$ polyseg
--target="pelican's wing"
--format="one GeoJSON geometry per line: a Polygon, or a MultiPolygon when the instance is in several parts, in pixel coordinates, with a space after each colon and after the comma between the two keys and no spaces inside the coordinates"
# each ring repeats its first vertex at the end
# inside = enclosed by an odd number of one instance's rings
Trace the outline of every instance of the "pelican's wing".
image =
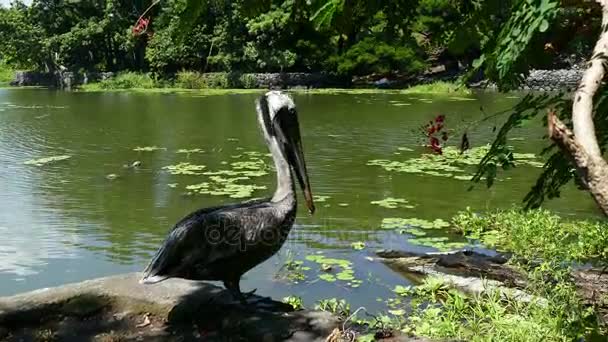
{"type": "Polygon", "coordinates": [[[248,224],[251,213],[264,208],[268,199],[260,199],[239,204],[201,209],[190,214],[177,223],[171,230],[169,234],[144,271],[141,283],[155,283],[174,276],[184,276],[196,268],[202,268],[206,265],[223,258],[232,256],[239,252],[240,248],[242,228],[248,224]]]}

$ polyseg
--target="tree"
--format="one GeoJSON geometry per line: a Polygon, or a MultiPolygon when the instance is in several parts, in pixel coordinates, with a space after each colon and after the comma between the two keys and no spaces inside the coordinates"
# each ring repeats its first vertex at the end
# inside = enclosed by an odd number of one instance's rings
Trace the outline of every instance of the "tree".
{"type": "MultiPolygon", "coordinates": [[[[602,156],[608,142],[608,94],[605,89],[601,91],[601,81],[605,73],[605,57],[608,52],[608,36],[605,31],[608,26],[608,2],[604,0],[596,0],[601,7],[602,24],[598,39],[579,86],[572,97],[543,95],[537,96],[530,95],[525,97],[514,109],[507,121],[500,130],[489,152],[483,159],[474,180],[479,182],[485,175],[490,183],[496,173],[497,165],[506,168],[513,166],[512,152],[506,143],[508,133],[523,122],[548,111],[547,122],[549,136],[554,143],[543,151],[553,153],[544,166],[544,172],[525,199],[527,207],[539,207],[545,199],[559,196],[561,187],[577,176],[576,180],[580,188],[588,190],[604,214],[608,215],[608,166],[602,156]]],[[[478,68],[484,67],[486,76],[497,83],[501,89],[512,89],[517,86],[530,66],[522,56],[533,53],[529,50],[535,34],[547,31],[552,20],[558,14],[559,2],[544,0],[535,2],[522,1],[496,36],[476,64],[478,68]]],[[[565,6],[580,5],[584,2],[574,1],[565,6]]]]}

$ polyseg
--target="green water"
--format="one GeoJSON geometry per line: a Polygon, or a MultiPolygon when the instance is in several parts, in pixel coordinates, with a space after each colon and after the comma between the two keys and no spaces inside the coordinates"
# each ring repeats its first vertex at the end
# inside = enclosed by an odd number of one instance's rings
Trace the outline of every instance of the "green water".
{"type": "MultiPolygon", "coordinates": [[[[202,182],[207,175],[171,175],[162,167],[183,162],[206,165],[208,171],[223,169],[249,151],[267,152],[257,126],[253,105],[256,95],[231,95],[211,96],[113,93],[74,93],[40,90],[0,89],[0,296],[107,275],[142,270],[170,227],[182,217],[197,208],[236,201],[228,197],[207,195],[185,196],[185,186],[202,182]],[[71,155],[68,160],[42,166],[24,165],[24,161],[57,155],[71,155]],[[157,146],[163,148],[153,152],[133,151],[136,146],[157,146]],[[205,153],[178,154],[176,150],[201,148],[205,153]],[[137,160],[143,164],[136,169],[122,167],[137,160]],[[107,174],[117,174],[117,179],[107,180],[107,174]]],[[[258,293],[279,299],[290,294],[300,295],[308,306],[320,299],[333,297],[346,298],[355,306],[375,307],[377,297],[387,296],[395,284],[407,284],[407,280],[381,264],[366,259],[376,248],[387,248],[428,251],[435,249],[407,243],[413,236],[379,228],[382,219],[388,217],[445,219],[468,206],[478,210],[509,206],[519,203],[539,172],[538,168],[523,166],[509,172],[489,191],[482,185],[470,192],[468,182],[451,178],[385,171],[382,167],[365,165],[371,159],[405,160],[426,153],[418,128],[440,113],[447,116],[446,128],[460,129],[466,123],[481,117],[480,106],[488,113],[507,108],[517,101],[516,97],[496,94],[479,94],[466,101],[456,98],[386,94],[345,95],[295,94],[295,101],[299,108],[303,142],[314,195],[330,196],[326,202],[317,203],[317,212],[312,218],[302,206],[289,240],[279,254],[243,276],[243,290],[258,288],[258,293]],[[351,260],[355,279],[362,281],[356,289],[344,281],[328,282],[318,278],[319,265],[305,260],[307,278],[297,284],[275,278],[277,272],[287,259],[304,260],[306,256],[320,252],[325,256],[351,260]],[[412,209],[388,209],[369,203],[388,197],[403,198],[416,206],[412,209]],[[363,240],[368,247],[355,251],[350,243],[363,240]],[[398,147],[408,147],[414,151],[398,151],[398,147]]],[[[586,217],[598,215],[594,205],[586,195],[569,188],[561,198],[546,206],[564,215],[586,217]]],[[[539,152],[544,131],[539,124],[531,124],[516,131],[514,145],[528,152],[539,152]]],[[[491,141],[493,126],[502,123],[497,119],[476,127],[468,134],[474,147],[491,141]]],[[[265,196],[273,191],[274,175],[270,169],[269,174],[249,181],[268,188],[254,192],[253,197],[265,196]]],[[[433,234],[464,242],[445,231],[438,231],[433,234]]]]}

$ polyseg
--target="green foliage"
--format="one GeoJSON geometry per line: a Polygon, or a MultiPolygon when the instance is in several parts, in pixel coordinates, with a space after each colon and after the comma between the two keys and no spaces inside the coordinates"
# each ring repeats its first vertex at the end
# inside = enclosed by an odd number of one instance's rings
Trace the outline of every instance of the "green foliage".
{"type": "Polygon", "coordinates": [[[343,319],[349,316],[351,312],[350,305],[347,301],[343,299],[332,298],[328,299],[320,300],[315,306],[315,310],[319,310],[329,312],[343,319]]]}
{"type": "Polygon", "coordinates": [[[515,209],[507,211],[497,211],[479,215],[469,210],[460,213],[453,218],[453,223],[464,235],[479,240],[488,246],[510,251],[529,260],[540,258],[551,262],[558,263],[565,261],[585,262],[595,260],[608,261],[608,227],[605,222],[583,221],[567,221],[545,210],[533,210],[525,212],[515,209]]]}
{"type": "Polygon", "coordinates": [[[461,84],[442,81],[437,81],[432,83],[417,85],[403,90],[403,93],[408,94],[437,94],[468,95],[472,93],[470,89],[465,86],[461,84]]]}
{"type": "Polygon", "coordinates": [[[517,268],[526,275],[527,285],[523,290],[532,296],[527,302],[506,291],[489,287],[476,294],[465,294],[453,288],[441,278],[427,277],[420,286],[408,287],[399,285],[394,288],[395,297],[387,300],[389,315],[379,315],[367,325],[373,330],[399,330],[416,335],[439,339],[451,339],[471,341],[547,341],[605,340],[606,327],[598,324],[598,312],[582,301],[572,280],[570,267],[573,262],[605,261],[608,255],[608,228],[604,222],[569,221],[543,210],[524,212],[515,209],[507,211],[499,211],[479,215],[468,210],[453,217],[453,224],[464,234],[471,238],[478,239],[486,245],[513,253],[512,266],[517,268]]]}
{"type": "Polygon", "coordinates": [[[2,83],[6,83],[11,82],[14,78],[15,74],[15,70],[5,62],[2,60],[0,60],[0,84],[2,83]]]}
{"type": "Polygon", "coordinates": [[[284,297],[282,301],[287,304],[291,305],[292,306],[294,310],[300,310],[304,309],[303,301],[301,297],[297,296],[287,296],[289,297],[284,297]]]}
{"type": "Polygon", "coordinates": [[[183,70],[177,73],[174,85],[178,88],[191,89],[199,89],[208,88],[206,83],[198,72],[186,71],[183,70]]]}
{"type": "Polygon", "coordinates": [[[112,78],[107,79],[102,81],[97,84],[102,89],[110,90],[117,89],[131,89],[135,88],[144,89],[149,89],[157,87],[158,83],[148,74],[144,74],[133,72],[123,72],[112,78]]]}
{"type": "Polygon", "coordinates": [[[525,62],[524,53],[536,34],[547,31],[551,21],[555,18],[559,5],[559,1],[549,0],[534,0],[532,1],[517,1],[511,9],[510,17],[501,27],[500,31],[485,44],[483,55],[473,64],[477,68],[484,67],[486,77],[497,82],[499,87],[506,90],[513,89],[522,81],[522,73],[527,72],[529,65],[525,62]]]}
{"type": "Polygon", "coordinates": [[[337,68],[338,73],[343,74],[365,75],[372,74],[387,74],[398,71],[402,73],[416,73],[421,71],[425,68],[425,64],[421,58],[417,56],[413,49],[405,46],[393,46],[370,37],[363,40],[355,44],[342,56],[336,58],[337,68]]]}

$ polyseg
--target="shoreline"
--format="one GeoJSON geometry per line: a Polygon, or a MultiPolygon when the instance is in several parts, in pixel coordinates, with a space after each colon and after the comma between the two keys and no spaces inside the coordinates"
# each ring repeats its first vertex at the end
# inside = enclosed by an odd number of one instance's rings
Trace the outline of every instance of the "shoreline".
{"type": "MultiPolygon", "coordinates": [[[[441,94],[446,93],[463,94],[465,91],[455,89],[458,78],[463,75],[465,71],[443,71],[407,78],[382,78],[373,80],[369,77],[346,79],[322,73],[212,73],[197,74],[200,81],[212,83],[210,87],[181,87],[177,84],[167,83],[171,77],[151,87],[124,86],[115,88],[105,87],[103,83],[113,79],[118,75],[112,72],[98,73],[86,73],[65,72],[45,73],[30,71],[16,71],[14,80],[6,85],[13,87],[42,87],[83,92],[98,92],[125,91],[158,93],[201,92],[222,94],[227,92],[234,93],[251,93],[265,89],[282,89],[307,92],[332,92],[349,90],[350,92],[361,93],[391,92],[398,93],[416,92],[415,87],[431,87],[436,84],[451,85],[451,88],[424,92],[441,94]],[[216,80],[223,80],[222,86],[214,86],[216,80]],[[250,81],[247,83],[241,82],[242,78],[250,81]]],[[[517,90],[522,91],[574,91],[582,77],[583,70],[577,67],[567,69],[543,70],[532,70],[517,90]]],[[[484,80],[468,82],[464,90],[496,91],[496,86],[484,80]]],[[[143,73],[136,75],[148,75],[143,73]]]]}

